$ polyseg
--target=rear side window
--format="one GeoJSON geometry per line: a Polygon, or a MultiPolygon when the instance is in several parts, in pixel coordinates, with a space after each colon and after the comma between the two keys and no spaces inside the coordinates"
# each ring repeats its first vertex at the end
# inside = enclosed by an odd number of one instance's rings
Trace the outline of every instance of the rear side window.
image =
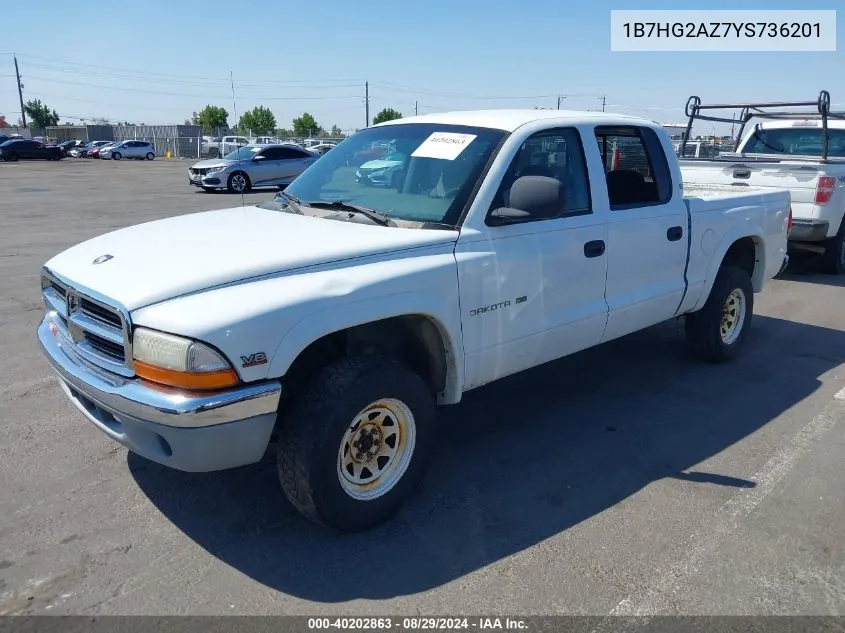
{"type": "Polygon", "coordinates": [[[279,148],[280,152],[280,159],[302,159],[310,156],[311,155],[301,151],[293,148],[279,148]]]}
{"type": "MultiPolygon", "coordinates": [[[[742,153],[780,154],[787,155],[821,156],[823,147],[823,130],[819,128],[785,128],[783,129],[760,129],[755,131],[741,150],[742,153]]],[[[832,157],[845,157],[845,130],[837,129],[828,129],[829,142],[828,155],[832,157]]]]}
{"type": "Polygon", "coordinates": [[[671,178],[664,150],[656,133],[649,128],[630,126],[601,126],[596,128],[595,135],[604,164],[611,210],[618,210],[663,204],[669,201],[672,193],[671,178]]]}

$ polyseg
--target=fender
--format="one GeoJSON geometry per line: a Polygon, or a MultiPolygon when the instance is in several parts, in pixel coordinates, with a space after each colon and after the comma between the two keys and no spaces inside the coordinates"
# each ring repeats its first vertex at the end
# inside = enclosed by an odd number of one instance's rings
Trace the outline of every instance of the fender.
{"type": "Polygon", "coordinates": [[[438,329],[445,348],[447,371],[445,388],[438,398],[439,404],[455,404],[460,401],[464,382],[464,357],[460,329],[460,316],[457,306],[446,306],[432,297],[410,292],[385,294],[376,301],[369,299],[343,303],[308,315],[289,329],[272,355],[268,376],[284,376],[296,358],[312,343],[328,334],[359,325],[389,318],[410,315],[420,315],[430,318],[438,329]]]}
{"type": "Polygon", "coordinates": [[[703,307],[707,300],[714,284],[717,275],[727,251],[737,240],[750,237],[755,242],[757,263],[755,267],[752,282],[755,292],[759,292],[764,284],[767,256],[765,241],[755,229],[759,228],[754,225],[749,226],[748,224],[731,228],[722,238],[710,261],[707,273],[697,302],[692,308],[680,311],[680,313],[697,311],[703,307]]]}

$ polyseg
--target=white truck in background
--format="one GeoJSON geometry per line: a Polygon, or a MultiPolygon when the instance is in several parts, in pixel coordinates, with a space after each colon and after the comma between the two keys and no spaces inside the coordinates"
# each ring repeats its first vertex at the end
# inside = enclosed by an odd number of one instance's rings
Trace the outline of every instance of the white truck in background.
{"type": "MultiPolygon", "coordinates": [[[[845,272],[845,112],[830,111],[830,95],[823,91],[817,101],[813,102],[703,106],[699,103],[688,103],[688,115],[711,121],[713,117],[701,111],[720,108],[733,109],[744,108],[741,125],[756,117],[764,120],[743,134],[741,129],[736,150],[713,159],[680,159],[683,178],[702,184],[728,184],[769,189],[789,189],[792,202],[793,225],[789,235],[790,247],[819,254],[826,272],[839,275],[845,272]],[[794,108],[812,106],[816,111],[798,111],[794,108]]],[[[724,117],[723,122],[733,121],[724,117]]]]}
{"type": "Polygon", "coordinates": [[[278,475],[286,497],[306,517],[341,530],[361,530],[392,516],[420,479],[428,455],[442,439],[435,406],[457,404],[468,390],[679,316],[683,317],[690,351],[705,361],[720,362],[737,356],[751,324],[755,294],[784,267],[790,212],[789,191],[683,183],[671,141],[659,124],[639,118],[601,113],[531,110],[494,110],[409,117],[366,128],[321,157],[271,202],[175,217],[121,229],[71,247],[45,263],[40,281],[46,312],[36,335],[69,400],[104,434],[146,458],[185,472],[222,470],[260,461],[275,433],[278,475]],[[356,182],[350,160],[366,148],[388,143],[404,158],[400,177],[381,187],[356,182]]]}

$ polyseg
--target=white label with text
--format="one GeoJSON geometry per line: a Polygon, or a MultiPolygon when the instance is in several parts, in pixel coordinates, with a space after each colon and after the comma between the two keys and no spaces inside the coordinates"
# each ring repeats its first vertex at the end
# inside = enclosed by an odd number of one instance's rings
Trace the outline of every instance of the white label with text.
{"type": "Polygon", "coordinates": [[[428,137],[411,155],[415,157],[451,160],[455,160],[460,154],[476,137],[476,135],[444,132],[435,132],[428,137]]]}

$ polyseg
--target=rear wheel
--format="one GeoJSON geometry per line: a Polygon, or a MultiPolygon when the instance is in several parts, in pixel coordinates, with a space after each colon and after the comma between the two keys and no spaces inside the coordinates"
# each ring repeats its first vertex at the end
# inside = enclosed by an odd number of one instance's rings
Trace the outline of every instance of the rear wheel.
{"type": "Polygon", "coordinates": [[[232,193],[242,193],[249,190],[251,188],[251,184],[247,175],[243,172],[238,171],[232,174],[229,178],[227,184],[228,190],[232,193]]]}
{"type": "Polygon", "coordinates": [[[823,264],[825,272],[836,275],[845,273],[845,220],[843,220],[837,235],[828,241],[825,252],[823,256],[823,264]]]}
{"type": "Polygon", "coordinates": [[[433,429],[436,408],[432,391],[418,375],[396,360],[377,356],[362,356],[343,359],[323,370],[294,404],[290,413],[282,422],[277,444],[277,462],[279,478],[286,496],[299,512],[311,520],[341,531],[357,531],[367,529],[391,517],[415,488],[422,476],[433,429]]]}
{"type": "Polygon", "coordinates": [[[749,275],[742,269],[731,266],[723,266],[719,271],[705,305],[698,311],[686,316],[685,331],[687,342],[692,353],[700,359],[710,362],[722,362],[733,359],[744,342],[753,314],[753,287],[749,275]]]}

